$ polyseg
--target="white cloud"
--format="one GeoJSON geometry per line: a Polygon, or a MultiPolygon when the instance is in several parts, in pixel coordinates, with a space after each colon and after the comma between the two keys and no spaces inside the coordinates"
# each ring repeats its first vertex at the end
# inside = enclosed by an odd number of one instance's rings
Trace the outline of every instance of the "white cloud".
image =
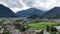
{"type": "Polygon", "coordinates": [[[19,0],[14,1],[16,0],[0,0],[1,3],[0,4],[4,4],[5,5],[15,12],[19,11],[20,10],[24,10],[29,8],[31,7],[29,7],[21,1],[19,0]]]}
{"type": "Polygon", "coordinates": [[[55,5],[58,7],[60,7],[60,0],[58,0],[57,4],[55,5]]]}
{"type": "Polygon", "coordinates": [[[28,1],[24,0],[26,1],[22,0],[23,2],[24,3],[29,6],[32,7],[40,8],[41,9],[42,8],[46,10],[53,8],[56,4],[57,2],[57,0],[44,0],[46,1],[42,0],[26,0],[28,1]]]}
{"type": "Polygon", "coordinates": [[[38,9],[45,10],[49,10],[54,7],[56,6],[60,6],[60,0],[0,0],[1,3],[0,4],[3,4],[10,8],[15,12],[19,11],[20,10],[24,10],[29,8],[34,7],[38,9]]]}

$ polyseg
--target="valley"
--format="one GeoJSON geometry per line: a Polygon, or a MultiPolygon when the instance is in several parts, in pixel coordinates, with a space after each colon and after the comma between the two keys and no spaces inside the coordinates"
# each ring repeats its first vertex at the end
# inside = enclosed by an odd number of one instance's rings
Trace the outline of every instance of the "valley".
{"type": "Polygon", "coordinates": [[[59,33],[60,34],[60,30],[59,25],[60,27],[60,21],[56,21],[58,22],[54,21],[51,20],[50,22],[49,20],[45,21],[45,19],[34,19],[30,20],[32,19],[20,18],[0,18],[0,22],[1,26],[0,24],[0,30],[1,28],[0,33],[4,34],[2,33],[7,34],[7,33],[10,34],[18,34],[16,33],[21,34],[25,34],[23,33],[29,34],[27,33],[31,34],[35,34],[39,33],[40,34],[44,34],[42,33],[47,34],[47,33],[50,34],[48,33],[54,34],[52,33],[58,34],[59,33]],[[41,21],[42,20],[44,21],[41,21]],[[52,29],[53,29],[53,30],[52,31],[52,29]]]}

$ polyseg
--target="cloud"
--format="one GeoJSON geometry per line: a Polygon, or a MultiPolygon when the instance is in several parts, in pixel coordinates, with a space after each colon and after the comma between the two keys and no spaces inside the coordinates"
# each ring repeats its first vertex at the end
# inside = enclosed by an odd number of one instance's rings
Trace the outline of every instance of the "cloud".
{"type": "Polygon", "coordinates": [[[56,5],[57,1],[58,0],[26,0],[28,1],[24,0],[26,1],[22,0],[23,2],[24,3],[29,6],[32,7],[39,8],[39,9],[43,8],[43,10],[48,10],[52,8],[56,5]]]}
{"type": "Polygon", "coordinates": [[[10,8],[15,12],[20,11],[18,10],[23,10],[34,7],[38,9],[45,10],[49,10],[56,6],[59,6],[60,8],[60,0],[0,0],[1,3],[0,4],[3,4],[10,8]]]}
{"type": "Polygon", "coordinates": [[[20,0],[0,0],[1,3],[0,4],[4,4],[5,5],[15,12],[17,12],[20,8],[20,10],[24,10],[29,8],[31,7],[29,7],[20,0]]]}
{"type": "Polygon", "coordinates": [[[56,6],[59,7],[60,7],[60,0],[58,0],[56,6]]]}

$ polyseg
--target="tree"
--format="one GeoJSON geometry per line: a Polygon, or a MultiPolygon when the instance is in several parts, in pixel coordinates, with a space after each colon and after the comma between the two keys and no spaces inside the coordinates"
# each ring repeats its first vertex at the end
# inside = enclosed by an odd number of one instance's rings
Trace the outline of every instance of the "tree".
{"type": "Polygon", "coordinates": [[[46,28],[47,32],[49,32],[49,28],[48,24],[46,28]]]}
{"type": "Polygon", "coordinates": [[[55,27],[51,26],[50,31],[51,29],[51,34],[56,34],[57,31],[58,33],[58,31],[55,27]]]}
{"type": "Polygon", "coordinates": [[[55,27],[51,26],[50,30],[52,31],[50,32],[58,32],[58,31],[55,27]]]}
{"type": "Polygon", "coordinates": [[[18,29],[22,32],[23,32],[31,27],[27,25],[25,21],[24,21],[20,23],[18,22],[19,23],[14,23],[16,29],[18,29]]]}

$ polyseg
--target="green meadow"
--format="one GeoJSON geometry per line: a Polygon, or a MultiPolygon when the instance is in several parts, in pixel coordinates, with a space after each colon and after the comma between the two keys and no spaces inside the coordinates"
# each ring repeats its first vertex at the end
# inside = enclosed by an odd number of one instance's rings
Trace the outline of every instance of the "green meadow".
{"type": "Polygon", "coordinates": [[[60,23],[56,22],[41,22],[39,23],[29,23],[28,25],[32,28],[39,29],[43,29],[47,27],[47,25],[50,26],[56,26],[60,25],[60,23]]]}

